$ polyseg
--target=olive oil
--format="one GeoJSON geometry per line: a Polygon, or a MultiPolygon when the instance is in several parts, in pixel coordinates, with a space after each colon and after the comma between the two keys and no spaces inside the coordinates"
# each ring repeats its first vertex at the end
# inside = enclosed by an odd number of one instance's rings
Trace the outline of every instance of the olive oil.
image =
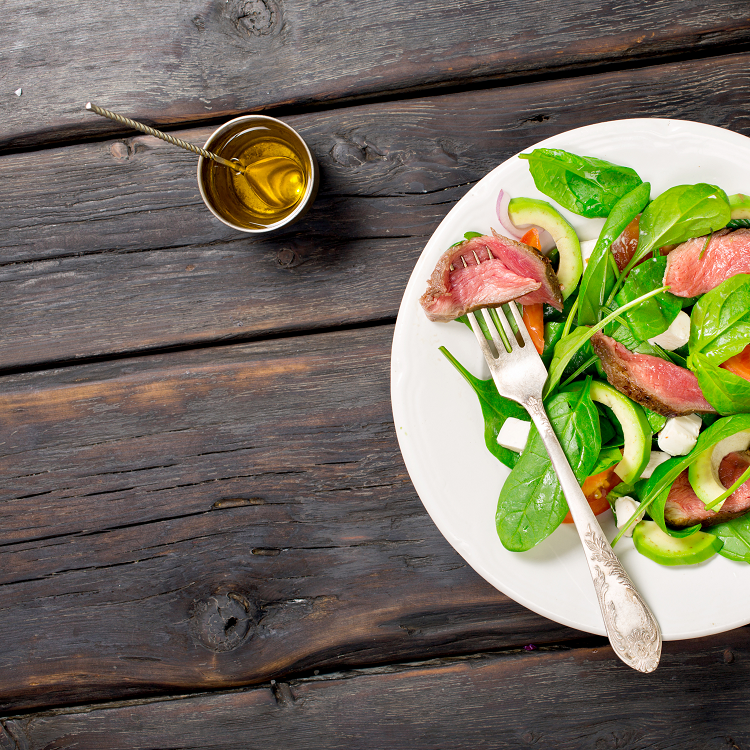
{"type": "Polygon", "coordinates": [[[257,117],[261,122],[240,123],[224,132],[217,131],[218,137],[210,139],[206,147],[227,159],[236,161],[245,168],[246,174],[234,171],[213,161],[205,160],[201,164],[199,178],[203,180],[204,196],[216,215],[231,225],[251,231],[262,231],[282,221],[300,209],[301,201],[310,202],[315,170],[311,155],[301,138],[291,128],[270,118],[257,117]]]}

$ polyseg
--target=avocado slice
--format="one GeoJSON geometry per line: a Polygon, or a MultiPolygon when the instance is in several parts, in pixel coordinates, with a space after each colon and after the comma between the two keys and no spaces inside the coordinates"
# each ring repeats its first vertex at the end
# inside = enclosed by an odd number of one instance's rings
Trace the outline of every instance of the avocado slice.
{"type": "Polygon", "coordinates": [[[706,532],[698,531],[689,536],[680,538],[673,537],[667,534],[653,521],[641,521],[636,526],[633,533],[633,541],[636,548],[643,555],[660,564],[669,566],[697,564],[708,559],[717,553],[723,547],[723,541],[716,536],[706,532]]]}
{"type": "Polygon", "coordinates": [[[614,413],[622,427],[624,439],[623,458],[613,470],[625,484],[634,484],[645,468],[650,458],[653,433],[643,408],[608,384],[592,380],[590,390],[591,399],[609,407],[614,413]]]}
{"type": "MultiPolygon", "coordinates": [[[[750,445],[750,430],[745,430],[729,436],[712,447],[702,452],[688,468],[688,475],[689,481],[695,493],[704,504],[708,504],[725,493],[726,489],[719,479],[719,467],[724,457],[731,452],[747,450],[750,445]]],[[[724,501],[713,507],[713,511],[719,511],[724,501]]]]}
{"type": "Polygon", "coordinates": [[[739,193],[728,197],[731,215],[730,220],[743,219],[750,219],[750,196],[739,193]]]}
{"type": "Polygon", "coordinates": [[[511,199],[508,206],[508,214],[511,221],[515,226],[534,225],[538,226],[549,232],[556,244],[559,254],[559,262],[557,275],[564,300],[574,291],[582,275],[583,265],[579,241],[574,229],[558,211],[545,201],[523,197],[511,199]]]}

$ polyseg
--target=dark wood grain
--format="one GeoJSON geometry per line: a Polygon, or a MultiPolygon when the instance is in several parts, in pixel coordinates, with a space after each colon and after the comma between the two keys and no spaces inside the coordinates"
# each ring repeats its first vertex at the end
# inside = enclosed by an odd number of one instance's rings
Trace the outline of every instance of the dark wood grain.
{"type": "Polygon", "coordinates": [[[305,670],[372,664],[582,637],[518,606],[481,580],[444,541],[415,496],[400,457],[390,411],[388,367],[392,327],[385,327],[150,357],[3,378],[0,410],[0,711],[108,698],[242,685],[305,670]]]}
{"type": "MultiPolygon", "coordinates": [[[[203,206],[194,181],[194,156],[149,137],[109,141],[0,157],[0,179],[5,187],[0,197],[0,313],[3,323],[0,369],[90,357],[390,319],[394,318],[412,266],[436,225],[468,188],[497,164],[543,138],[568,129],[608,119],[655,116],[691,119],[750,134],[749,54],[507,88],[345,108],[287,119],[304,134],[317,156],[323,173],[319,198],[306,219],[277,236],[262,240],[242,236],[216,221],[203,206]]],[[[206,128],[182,134],[200,143],[210,131],[206,128]]]]}
{"type": "Polygon", "coordinates": [[[418,748],[422,750],[457,749],[517,750],[528,747],[544,750],[738,750],[750,743],[750,721],[746,709],[746,685],[750,675],[750,634],[744,629],[705,639],[667,644],[660,668],[651,675],[638,674],[617,661],[609,647],[483,655],[282,682],[250,690],[148,703],[93,707],[57,714],[13,718],[4,722],[6,747],[32,750],[74,748],[81,750],[165,750],[177,747],[187,750],[249,750],[264,747],[305,750],[311,747],[346,750],[418,748]]]}
{"type": "Polygon", "coordinates": [[[104,7],[81,0],[65,4],[65,13],[27,0],[6,0],[0,39],[0,68],[5,86],[0,99],[0,148],[17,148],[95,133],[116,132],[118,126],[81,110],[88,99],[132,117],[162,124],[199,121],[285,104],[300,104],[345,98],[591,66],[685,51],[720,50],[728,45],[750,44],[750,20],[744,0],[717,0],[711,4],[690,0],[641,0],[625,3],[602,0],[555,4],[552,9],[545,0],[508,0],[502,3],[479,0],[450,4],[434,0],[359,2],[332,0],[306,3],[299,0],[190,0],[166,6],[155,0],[140,1],[136,12],[129,3],[115,2],[104,7]]]}

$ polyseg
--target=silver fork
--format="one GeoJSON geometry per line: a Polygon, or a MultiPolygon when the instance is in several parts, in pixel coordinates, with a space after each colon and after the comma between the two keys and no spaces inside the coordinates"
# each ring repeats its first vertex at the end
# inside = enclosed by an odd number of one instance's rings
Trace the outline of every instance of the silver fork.
{"type": "Polygon", "coordinates": [[[469,313],[468,317],[500,394],[520,404],[526,409],[540,434],[559,480],[580,538],[593,581],[607,634],[614,651],[625,663],[641,672],[650,672],[656,669],[660,659],[662,640],[658,623],[629,578],[602,531],[583,493],[555,434],[544,408],[541,394],[548,374],[530,338],[515,303],[509,305],[523,341],[520,345],[502,309],[493,310],[489,320],[482,309],[476,312],[482,314],[496,350],[492,350],[480,326],[475,313],[469,313]],[[501,326],[506,336],[510,352],[506,348],[493,321],[501,326]]]}

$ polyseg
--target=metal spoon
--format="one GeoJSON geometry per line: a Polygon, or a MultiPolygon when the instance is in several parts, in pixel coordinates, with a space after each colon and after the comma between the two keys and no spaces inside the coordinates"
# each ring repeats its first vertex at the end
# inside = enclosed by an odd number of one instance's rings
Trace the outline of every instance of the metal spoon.
{"type": "Polygon", "coordinates": [[[229,160],[185,141],[89,102],[84,106],[87,110],[185,149],[221,164],[240,174],[244,175],[258,196],[269,206],[279,209],[288,208],[295,204],[301,196],[298,186],[304,185],[304,175],[296,163],[292,160],[282,156],[267,157],[244,167],[237,159],[229,160]],[[261,181],[254,172],[262,169],[266,177],[261,181]]]}

